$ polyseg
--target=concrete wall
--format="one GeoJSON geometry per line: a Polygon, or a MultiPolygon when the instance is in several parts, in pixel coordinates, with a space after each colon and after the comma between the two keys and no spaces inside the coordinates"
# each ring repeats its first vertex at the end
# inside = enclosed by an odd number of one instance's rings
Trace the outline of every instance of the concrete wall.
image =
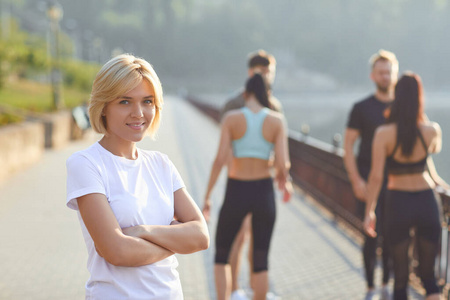
{"type": "Polygon", "coordinates": [[[70,111],[63,111],[45,115],[31,121],[27,121],[22,123],[9,125],[0,127],[0,182],[12,174],[21,170],[39,161],[46,148],[58,149],[64,147],[71,139],[83,137],[74,122],[70,111]]]}
{"type": "Polygon", "coordinates": [[[39,122],[24,122],[19,124],[8,125],[0,127],[0,181],[6,178],[11,174],[25,168],[30,165],[38,161],[41,157],[44,151],[44,134],[45,136],[44,124],[39,122]]]}
{"type": "Polygon", "coordinates": [[[70,141],[72,134],[73,126],[72,128],[74,122],[70,111],[61,111],[53,114],[49,114],[43,117],[42,121],[45,127],[45,147],[48,148],[58,149],[63,147],[70,141]]]}

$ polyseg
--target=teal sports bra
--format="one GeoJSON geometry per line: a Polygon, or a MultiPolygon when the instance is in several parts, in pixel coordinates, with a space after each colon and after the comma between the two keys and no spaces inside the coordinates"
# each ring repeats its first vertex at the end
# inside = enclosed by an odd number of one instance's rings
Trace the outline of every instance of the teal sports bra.
{"type": "Polygon", "coordinates": [[[239,158],[257,158],[267,160],[269,159],[274,146],[273,143],[268,142],[263,136],[262,127],[265,119],[269,112],[269,108],[264,108],[255,114],[248,107],[243,107],[241,110],[245,117],[247,126],[245,134],[242,138],[232,141],[233,153],[234,157],[239,158]]]}

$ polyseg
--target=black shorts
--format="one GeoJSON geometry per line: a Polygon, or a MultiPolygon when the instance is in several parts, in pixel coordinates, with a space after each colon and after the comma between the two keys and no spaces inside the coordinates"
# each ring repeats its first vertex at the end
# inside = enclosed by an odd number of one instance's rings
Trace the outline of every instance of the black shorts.
{"type": "Polygon", "coordinates": [[[391,245],[395,244],[409,238],[410,228],[416,228],[416,235],[424,238],[434,243],[439,243],[441,231],[440,218],[440,207],[432,189],[422,191],[412,192],[392,190],[387,190],[386,206],[387,204],[387,226],[389,230],[388,238],[391,245]]]}
{"type": "Polygon", "coordinates": [[[216,248],[215,263],[222,264],[227,264],[231,247],[246,215],[252,213],[253,253],[253,271],[258,272],[268,270],[268,253],[274,225],[275,221],[276,209],[273,182],[271,178],[247,181],[238,180],[229,178],[227,184],[225,198],[220,212],[216,234],[216,248]]]}

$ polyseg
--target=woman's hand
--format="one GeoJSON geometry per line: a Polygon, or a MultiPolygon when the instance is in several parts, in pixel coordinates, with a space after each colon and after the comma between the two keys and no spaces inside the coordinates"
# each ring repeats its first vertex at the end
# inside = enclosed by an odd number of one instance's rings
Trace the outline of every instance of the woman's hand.
{"type": "Polygon", "coordinates": [[[285,182],[283,189],[283,202],[286,203],[290,201],[292,194],[293,196],[294,190],[292,184],[290,180],[289,180],[285,182]]]}
{"type": "Polygon", "coordinates": [[[210,218],[211,202],[209,198],[205,198],[204,206],[203,207],[202,212],[206,222],[209,223],[210,218]]]}
{"type": "Polygon", "coordinates": [[[275,181],[279,190],[283,193],[283,197],[282,199],[284,203],[289,202],[291,197],[294,192],[291,179],[290,176],[287,176],[281,172],[279,172],[275,177],[275,181]]]}
{"type": "Polygon", "coordinates": [[[177,221],[179,220],[173,219],[175,220],[171,220],[173,221],[169,224],[171,225],[175,225],[182,224],[182,222],[177,221]]]}
{"type": "Polygon", "coordinates": [[[364,225],[364,230],[369,237],[375,238],[377,235],[376,230],[375,232],[376,224],[376,216],[374,212],[370,212],[365,216],[363,227],[364,225]]]}

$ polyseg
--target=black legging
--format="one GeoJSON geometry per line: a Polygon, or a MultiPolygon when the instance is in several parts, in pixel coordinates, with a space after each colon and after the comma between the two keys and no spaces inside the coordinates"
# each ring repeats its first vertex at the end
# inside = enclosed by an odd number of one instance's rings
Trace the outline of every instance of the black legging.
{"type": "Polygon", "coordinates": [[[439,293],[439,289],[436,283],[434,272],[435,261],[438,250],[441,231],[440,218],[440,209],[434,193],[431,189],[417,192],[412,192],[388,190],[386,199],[387,209],[387,226],[389,230],[388,238],[394,265],[394,276],[395,280],[394,289],[394,300],[401,300],[407,299],[407,287],[409,275],[409,269],[408,250],[410,243],[410,229],[415,227],[419,263],[418,272],[425,289],[426,289],[427,295],[439,293]]]}
{"type": "MultiPolygon", "coordinates": [[[[388,181],[384,180],[379,195],[375,213],[377,218],[376,227],[377,237],[373,238],[366,234],[364,235],[363,256],[367,284],[368,288],[374,288],[374,272],[377,258],[376,251],[378,245],[378,241],[381,239],[383,270],[383,276],[382,280],[383,284],[387,284],[390,278],[391,264],[388,242],[386,237],[385,210],[386,185],[388,181]]],[[[370,167],[359,165],[358,168],[360,175],[367,181],[370,170],[370,167]]],[[[365,202],[357,201],[358,210],[361,218],[364,218],[366,205],[365,202]]]]}
{"type": "Polygon", "coordinates": [[[229,178],[227,184],[225,198],[220,213],[217,227],[215,244],[216,248],[215,263],[222,264],[228,264],[229,255],[232,244],[241,226],[243,219],[248,213],[252,213],[253,253],[253,272],[259,272],[268,270],[268,255],[271,238],[275,221],[276,210],[273,183],[271,178],[248,181],[243,181],[229,178]]]}

